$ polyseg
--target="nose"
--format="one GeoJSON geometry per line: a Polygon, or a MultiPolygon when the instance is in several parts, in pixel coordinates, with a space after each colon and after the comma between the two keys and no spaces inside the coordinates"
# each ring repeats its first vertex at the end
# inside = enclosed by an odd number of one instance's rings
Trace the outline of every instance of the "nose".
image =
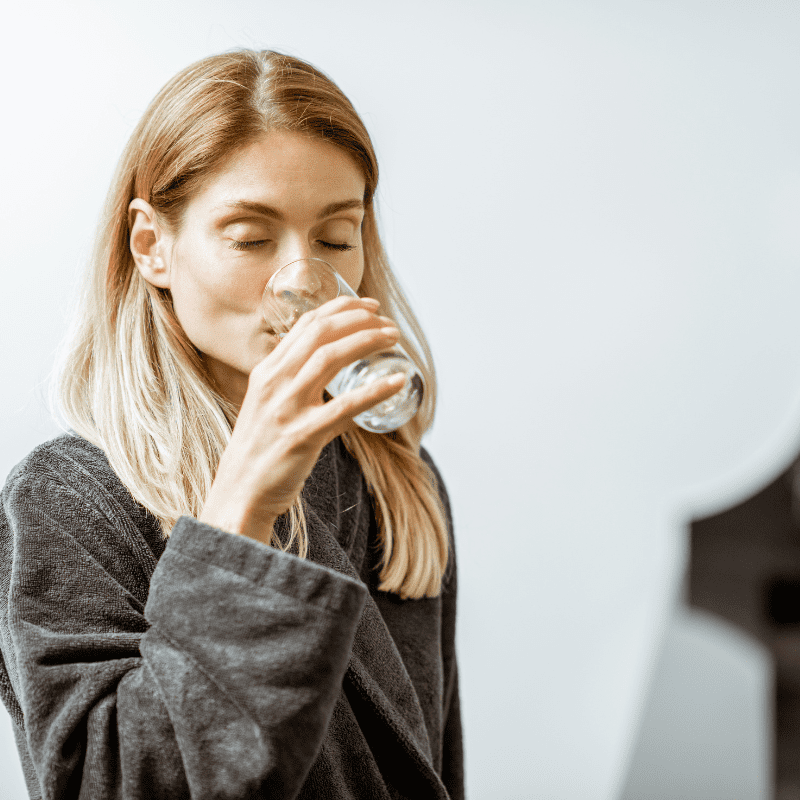
{"type": "Polygon", "coordinates": [[[319,292],[322,287],[322,280],[316,262],[306,258],[302,258],[288,264],[282,271],[292,283],[297,294],[308,298],[313,297],[319,292]]]}
{"type": "Polygon", "coordinates": [[[333,268],[321,259],[312,258],[298,260],[285,265],[273,275],[264,294],[264,303],[269,304],[276,304],[294,320],[304,313],[314,309],[339,295],[339,285],[333,268]]]}
{"type": "Polygon", "coordinates": [[[314,283],[313,271],[304,261],[312,256],[311,249],[308,243],[302,236],[287,236],[280,243],[269,263],[268,286],[272,285],[272,291],[277,294],[284,292],[291,288],[292,294],[298,297],[309,297],[320,287],[314,283]]]}
{"type": "Polygon", "coordinates": [[[312,248],[307,236],[303,235],[300,231],[292,231],[291,233],[287,232],[279,242],[279,246],[275,254],[276,258],[275,269],[279,269],[291,263],[306,259],[313,257],[312,248]]]}

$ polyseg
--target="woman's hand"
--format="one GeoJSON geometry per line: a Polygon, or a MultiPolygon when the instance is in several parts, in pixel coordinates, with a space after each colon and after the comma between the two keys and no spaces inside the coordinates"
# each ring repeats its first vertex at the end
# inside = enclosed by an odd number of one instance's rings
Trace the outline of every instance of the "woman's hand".
{"type": "Polygon", "coordinates": [[[391,320],[377,315],[378,302],[370,299],[340,297],[302,316],[276,348],[251,371],[246,392],[230,441],[222,457],[214,481],[199,520],[229,532],[242,534],[269,544],[275,519],[291,507],[325,445],[353,425],[352,418],[398,392],[406,377],[397,374],[323,402],[323,389],[344,366],[398,342],[399,331],[391,320]]]}

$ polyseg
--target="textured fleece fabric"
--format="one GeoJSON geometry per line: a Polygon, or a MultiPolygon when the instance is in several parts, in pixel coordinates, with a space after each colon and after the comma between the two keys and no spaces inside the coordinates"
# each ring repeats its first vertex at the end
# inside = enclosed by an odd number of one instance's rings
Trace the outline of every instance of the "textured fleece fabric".
{"type": "MultiPolygon", "coordinates": [[[[441,596],[405,601],[376,589],[376,525],[371,501],[358,465],[337,439],[325,448],[305,488],[310,551],[306,560],[182,516],[166,541],[154,519],[124,488],[100,449],[69,433],[36,448],[10,475],[0,498],[0,694],[11,715],[31,797],[71,800],[213,798],[435,799],[463,798],[462,746],[454,640],[457,571],[452,556],[441,596]]],[[[440,479],[439,485],[449,518],[448,499],[440,479]]]]}

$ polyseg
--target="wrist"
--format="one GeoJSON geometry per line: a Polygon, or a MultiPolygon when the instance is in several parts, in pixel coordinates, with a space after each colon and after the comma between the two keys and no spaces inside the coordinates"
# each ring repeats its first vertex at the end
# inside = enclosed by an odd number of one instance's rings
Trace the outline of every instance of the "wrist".
{"type": "Polygon", "coordinates": [[[209,498],[198,517],[199,521],[219,529],[235,535],[243,535],[261,542],[266,545],[270,545],[276,516],[260,514],[245,511],[240,508],[220,507],[209,498]]]}

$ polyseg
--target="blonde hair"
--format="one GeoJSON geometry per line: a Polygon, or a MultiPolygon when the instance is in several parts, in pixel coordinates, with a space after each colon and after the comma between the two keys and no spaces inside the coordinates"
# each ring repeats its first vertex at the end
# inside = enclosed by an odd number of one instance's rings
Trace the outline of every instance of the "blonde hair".
{"type": "MultiPolygon", "coordinates": [[[[422,331],[390,267],[379,237],[373,200],[378,178],[377,162],[368,133],[349,100],[327,76],[301,60],[270,51],[242,50],[206,58],[181,71],[158,93],[132,135],[124,151],[106,201],[76,328],[64,351],[55,388],[57,407],[74,430],[104,451],[113,469],[136,500],[157,517],[167,537],[180,515],[199,516],[236,418],[236,409],[216,390],[201,355],[187,338],[175,314],[169,291],[149,285],[135,267],[129,245],[129,204],[136,197],[149,201],[165,224],[177,230],[185,204],[202,183],[236,149],[269,130],[301,131],[336,144],[350,154],[363,170],[366,181],[363,229],[364,273],[359,294],[379,299],[383,313],[395,319],[403,331],[401,342],[425,375],[426,391],[420,413],[394,434],[377,435],[359,429],[342,437],[346,447],[357,460],[374,500],[383,551],[380,569],[380,589],[410,598],[438,595],[448,558],[447,527],[434,475],[420,455],[420,440],[434,416],[436,387],[432,357],[422,331]]],[[[274,535],[273,545],[307,555],[307,534],[300,497],[289,511],[290,539],[284,544],[274,535]]]]}

